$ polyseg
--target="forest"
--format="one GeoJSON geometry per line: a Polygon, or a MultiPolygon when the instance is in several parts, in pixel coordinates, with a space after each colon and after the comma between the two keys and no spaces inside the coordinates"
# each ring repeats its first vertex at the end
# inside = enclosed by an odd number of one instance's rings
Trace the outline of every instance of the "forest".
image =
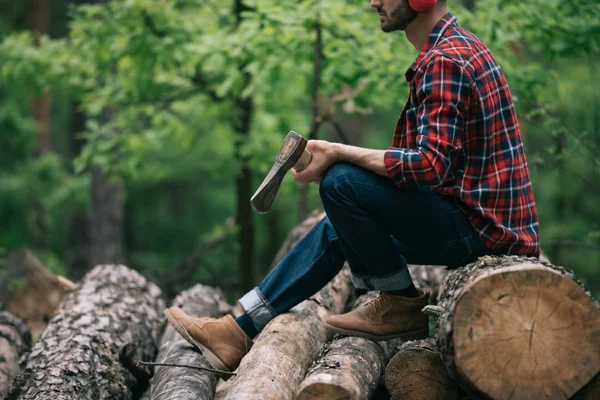
{"type": "MultiPolygon", "coordinates": [[[[196,283],[223,289],[224,301],[232,303],[256,285],[271,268],[290,230],[322,209],[317,186],[296,183],[288,173],[268,214],[254,214],[249,199],[270,169],[284,136],[292,129],[306,137],[377,149],[387,149],[408,94],[405,71],[419,54],[400,31],[390,34],[380,31],[377,15],[366,0],[202,0],[0,0],[0,284],[0,291],[10,294],[24,285],[23,279],[2,279],[10,255],[26,248],[52,274],[77,282],[99,264],[123,264],[158,285],[167,303],[196,283]]],[[[600,66],[600,3],[596,0],[448,0],[448,7],[462,27],[476,34],[489,46],[506,75],[518,115],[539,216],[541,248],[553,265],[568,268],[596,301],[600,300],[600,66]]],[[[7,296],[0,296],[0,309],[4,308],[7,296]]]]}

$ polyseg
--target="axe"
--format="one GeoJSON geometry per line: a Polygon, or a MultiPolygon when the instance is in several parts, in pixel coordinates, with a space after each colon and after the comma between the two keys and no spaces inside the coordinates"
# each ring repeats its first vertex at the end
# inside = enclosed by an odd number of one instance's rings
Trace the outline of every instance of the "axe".
{"type": "Polygon", "coordinates": [[[256,213],[263,214],[269,211],[282,181],[286,173],[293,167],[299,172],[305,169],[310,163],[312,159],[312,155],[306,148],[307,140],[299,134],[291,130],[284,140],[278,152],[273,165],[271,169],[263,181],[250,200],[251,206],[256,213]]]}

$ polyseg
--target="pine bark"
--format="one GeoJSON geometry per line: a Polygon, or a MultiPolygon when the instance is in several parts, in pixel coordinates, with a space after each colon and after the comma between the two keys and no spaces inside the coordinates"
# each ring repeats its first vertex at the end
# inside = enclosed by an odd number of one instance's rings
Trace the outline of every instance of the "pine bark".
{"type": "Polygon", "coordinates": [[[458,376],[466,392],[486,398],[503,399],[517,398],[540,399],[568,399],[586,385],[600,370],[600,307],[576,280],[571,272],[535,258],[509,256],[499,257],[486,256],[473,263],[452,271],[444,282],[439,301],[441,312],[437,319],[437,341],[448,369],[458,376]]]}
{"type": "MultiPolygon", "coordinates": [[[[296,399],[300,400],[317,399],[371,399],[378,387],[388,361],[396,348],[402,343],[399,339],[378,343],[371,340],[359,337],[347,337],[339,335],[335,339],[324,345],[318,359],[311,367],[300,385],[296,399]]],[[[371,292],[358,298],[355,303],[354,309],[362,306],[378,294],[375,292],[371,292]]]]}
{"type": "Polygon", "coordinates": [[[65,400],[80,399],[130,399],[138,397],[147,387],[150,374],[148,370],[134,367],[137,361],[154,359],[156,352],[156,344],[162,322],[161,313],[164,306],[159,288],[135,271],[120,265],[99,265],[84,277],[79,286],[65,297],[57,312],[24,361],[24,369],[16,379],[7,399],[65,400]]]}
{"type": "Polygon", "coordinates": [[[419,400],[423,399],[452,400],[457,399],[457,390],[455,382],[449,375],[444,364],[442,356],[432,338],[430,339],[406,342],[402,344],[397,352],[387,365],[385,375],[385,385],[389,392],[392,400],[419,400]]]}
{"type": "Polygon", "coordinates": [[[19,372],[19,359],[31,347],[31,336],[28,330],[22,321],[9,312],[1,311],[0,314],[0,398],[4,398],[8,391],[10,385],[19,372]]]}
{"type": "Polygon", "coordinates": [[[341,313],[350,293],[351,285],[348,268],[344,268],[331,282],[315,295],[293,308],[288,312],[280,315],[271,321],[260,334],[252,349],[244,358],[238,368],[234,382],[225,399],[292,399],[309,366],[317,357],[322,346],[332,335],[325,327],[324,320],[330,313],[341,313]]]}
{"type": "MultiPolygon", "coordinates": [[[[187,400],[206,399],[214,397],[217,380],[215,373],[192,369],[162,366],[156,366],[150,389],[149,400],[187,400]]],[[[231,312],[231,306],[226,303],[223,293],[219,290],[199,284],[183,292],[174,299],[172,305],[182,308],[187,314],[197,317],[210,317],[217,318],[231,312]]],[[[155,363],[168,363],[207,368],[212,368],[210,364],[196,348],[192,347],[172,326],[167,325],[160,342],[159,352],[155,363]]]]}

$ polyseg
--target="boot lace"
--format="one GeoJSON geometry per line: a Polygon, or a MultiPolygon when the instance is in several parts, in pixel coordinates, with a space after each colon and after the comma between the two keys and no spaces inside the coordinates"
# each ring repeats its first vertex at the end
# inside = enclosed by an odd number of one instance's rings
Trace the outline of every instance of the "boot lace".
{"type": "Polygon", "coordinates": [[[380,311],[389,304],[387,298],[382,294],[384,293],[380,293],[379,295],[365,304],[365,307],[371,307],[374,313],[376,313],[380,311]]]}

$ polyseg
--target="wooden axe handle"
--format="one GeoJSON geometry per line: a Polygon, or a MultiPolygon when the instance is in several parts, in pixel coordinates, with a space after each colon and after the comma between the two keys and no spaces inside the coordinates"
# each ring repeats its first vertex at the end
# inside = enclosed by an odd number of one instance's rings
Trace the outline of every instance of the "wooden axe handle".
{"type": "Polygon", "coordinates": [[[304,150],[301,156],[294,166],[294,168],[297,172],[301,172],[303,170],[309,165],[312,160],[312,153],[305,149],[304,150]]]}

